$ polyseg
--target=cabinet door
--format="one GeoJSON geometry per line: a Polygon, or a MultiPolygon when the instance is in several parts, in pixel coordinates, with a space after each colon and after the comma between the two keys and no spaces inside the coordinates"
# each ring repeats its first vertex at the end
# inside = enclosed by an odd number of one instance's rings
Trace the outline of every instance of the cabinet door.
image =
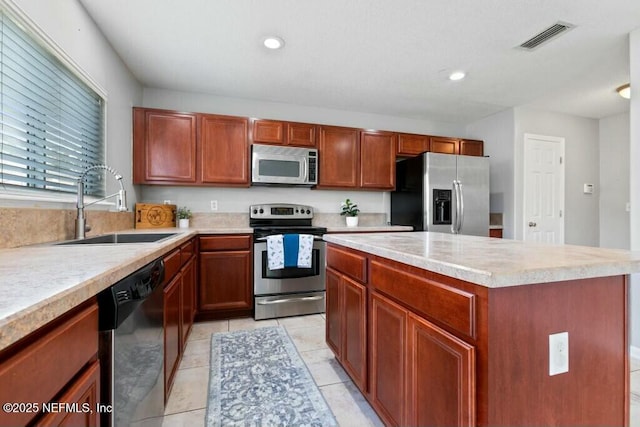
{"type": "Polygon", "coordinates": [[[262,143],[284,145],[286,141],[285,138],[285,123],[280,121],[266,120],[254,120],[252,128],[252,138],[253,142],[262,143]]]}
{"type": "Polygon", "coordinates": [[[98,402],[100,402],[100,365],[97,360],[74,382],[63,395],[56,399],[55,403],[60,403],[68,405],[77,405],[78,411],[66,411],[46,413],[37,423],[38,427],[60,426],[81,427],[98,426],[100,413],[96,410],[98,402]],[[85,407],[91,410],[84,411],[85,407]]]}
{"type": "Polygon", "coordinates": [[[199,115],[200,121],[201,171],[201,181],[205,184],[221,184],[233,186],[249,186],[249,180],[248,120],[244,118],[212,115],[199,115]]]}
{"type": "Polygon", "coordinates": [[[460,140],[460,146],[459,150],[461,155],[483,156],[483,141],[477,140],[460,140]]]}
{"type": "Polygon", "coordinates": [[[288,144],[293,146],[310,147],[316,147],[316,140],[317,126],[312,124],[300,123],[288,123],[287,128],[288,144]]]}
{"type": "Polygon", "coordinates": [[[134,184],[147,183],[195,183],[197,179],[196,168],[196,115],[168,111],[134,108],[133,131],[134,135],[133,142],[134,184]]]}
{"type": "Polygon", "coordinates": [[[407,336],[407,326],[408,312],[403,307],[374,292],[370,296],[371,302],[370,309],[371,335],[370,352],[371,356],[370,379],[370,392],[373,405],[383,417],[388,425],[407,425],[406,418],[406,365],[405,356],[407,336]]]}
{"type": "Polygon", "coordinates": [[[403,156],[415,156],[425,152],[429,151],[429,136],[424,135],[408,134],[404,134],[400,133],[402,134],[398,134],[397,154],[403,156]]]}
{"type": "Polygon", "coordinates": [[[342,326],[343,333],[342,350],[342,359],[343,365],[361,391],[366,392],[367,353],[366,352],[367,341],[366,336],[366,307],[367,303],[366,292],[366,287],[344,276],[341,277],[343,315],[342,326]]]}
{"type": "Polygon", "coordinates": [[[336,127],[322,126],[320,129],[319,152],[319,186],[334,187],[354,188],[358,186],[359,166],[359,133],[358,129],[336,127]]]}
{"type": "Polygon", "coordinates": [[[195,313],[195,258],[191,258],[186,264],[181,271],[182,302],[181,325],[182,323],[181,348],[185,347],[187,339],[192,327],[195,313]]]}
{"type": "Polygon", "coordinates": [[[175,373],[176,373],[182,349],[181,344],[181,332],[180,328],[181,318],[181,275],[178,273],[164,289],[164,335],[165,357],[165,402],[169,396],[175,373]]]}
{"type": "Polygon", "coordinates": [[[342,352],[342,313],[341,304],[340,281],[341,275],[330,268],[326,268],[326,273],[326,326],[326,341],[328,345],[333,351],[337,358],[340,359],[342,352]]]}
{"type": "Polygon", "coordinates": [[[448,154],[459,154],[459,140],[454,138],[440,137],[430,137],[430,141],[429,143],[431,152],[441,153],[448,154]]]}
{"type": "Polygon", "coordinates": [[[360,137],[360,185],[362,188],[379,189],[386,189],[391,190],[395,188],[395,155],[397,140],[397,134],[388,132],[376,132],[362,131],[360,137]]]}
{"type": "Polygon", "coordinates": [[[472,346],[425,320],[409,314],[408,329],[408,382],[408,425],[475,426],[475,350],[472,346]]]}
{"type": "Polygon", "coordinates": [[[251,269],[251,251],[220,251],[200,253],[200,270],[199,311],[208,311],[238,309],[251,309],[253,305],[253,299],[251,269]]]}

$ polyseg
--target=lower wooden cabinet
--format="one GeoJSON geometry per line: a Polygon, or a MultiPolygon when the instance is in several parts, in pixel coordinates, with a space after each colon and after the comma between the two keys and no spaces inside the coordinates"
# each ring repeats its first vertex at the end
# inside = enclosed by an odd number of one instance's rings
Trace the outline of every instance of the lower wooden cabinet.
{"type": "Polygon", "coordinates": [[[229,236],[200,236],[198,307],[198,317],[203,319],[251,316],[253,308],[252,265],[251,235],[231,235],[229,236]]]}
{"type": "Polygon", "coordinates": [[[38,426],[43,427],[56,426],[81,427],[100,426],[98,407],[98,399],[100,387],[100,363],[97,361],[90,365],[85,371],[63,395],[56,399],[56,404],[59,403],[77,409],[73,411],[50,412],[37,422],[38,426]]]}
{"type": "Polygon", "coordinates": [[[431,323],[409,312],[408,316],[407,365],[406,379],[408,383],[407,410],[408,416],[406,425],[435,426],[476,426],[475,395],[475,352],[474,347],[431,323]]]}
{"type": "Polygon", "coordinates": [[[182,352],[181,343],[181,312],[182,310],[181,279],[180,275],[176,275],[164,289],[164,337],[165,357],[164,361],[165,365],[165,402],[168,400],[175,374],[178,368],[182,352]]]}
{"type": "Polygon", "coordinates": [[[187,262],[181,271],[182,308],[181,319],[182,330],[181,339],[182,348],[186,346],[186,341],[193,326],[196,309],[196,278],[195,257],[191,257],[187,262]]]}
{"type": "MultiPolygon", "coordinates": [[[[410,280],[407,272],[376,257],[370,257],[360,252],[329,244],[327,249],[326,298],[326,338],[337,359],[363,393],[385,424],[389,426],[421,425],[436,426],[470,426],[476,424],[476,348],[472,339],[468,342],[446,330],[451,322],[445,315],[443,325],[430,321],[428,315],[405,302],[399,290],[412,289],[419,300],[428,299],[436,307],[453,307],[455,311],[469,309],[468,305],[458,304],[462,296],[450,291],[451,287],[431,281],[428,295],[415,283],[410,280]],[[359,274],[363,266],[368,266],[368,274],[359,274]],[[362,277],[362,282],[354,279],[354,275],[362,277]]],[[[434,309],[428,313],[441,313],[434,309]]],[[[465,333],[470,328],[461,328],[465,333]]]]}
{"type": "Polygon", "coordinates": [[[327,288],[326,293],[327,340],[328,344],[333,350],[345,369],[359,389],[366,393],[367,383],[367,351],[366,346],[367,342],[366,315],[367,295],[365,286],[334,270],[327,268],[326,275],[327,288]]]}
{"type": "Polygon", "coordinates": [[[164,339],[165,389],[165,402],[168,400],[174,379],[180,363],[189,333],[193,324],[195,315],[196,270],[195,239],[191,239],[164,257],[165,265],[164,298],[164,339]]]}
{"type": "Polygon", "coordinates": [[[0,352],[0,400],[3,404],[12,403],[16,405],[12,411],[0,410],[0,426],[39,425],[56,425],[95,426],[100,424],[95,408],[100,399],[100,365],[98,359],[98,304],[93,299],[44,326],[18,342],[0,352]],[[62,403],[79,403],[78,411],[69,411],[56,405],[62,403]],[[84,413],[82,403],[89,403],[95,414],[84,413]]]}
{"type": "Polygon", "coordinates": [[[370,324],[371,333],[370,352],[371,356],[370,375],[370,392],[372,403],[386,424],[399,426],[406,425],[407,398],[406,394],[407,374],[405,355],[407,347],[407,330],[408,312],[405,308],[372,291],[370,299],[370,324]]]}

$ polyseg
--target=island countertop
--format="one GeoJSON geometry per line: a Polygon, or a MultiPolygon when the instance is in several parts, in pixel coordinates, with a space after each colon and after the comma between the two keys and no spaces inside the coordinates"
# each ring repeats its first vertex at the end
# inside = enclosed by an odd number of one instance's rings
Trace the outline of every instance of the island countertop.
{"type": "Polygon", "coordinates": [[[343,234],[328,234],[323,237],[325,241],[343,246],[462,280],[491,288],[553,282],[578,279],[623,275],[640,272],[640,252],[570,245],[554,245],[526,242],[516,240],[427,232],[403,232],[399,233],[343,234]]]}

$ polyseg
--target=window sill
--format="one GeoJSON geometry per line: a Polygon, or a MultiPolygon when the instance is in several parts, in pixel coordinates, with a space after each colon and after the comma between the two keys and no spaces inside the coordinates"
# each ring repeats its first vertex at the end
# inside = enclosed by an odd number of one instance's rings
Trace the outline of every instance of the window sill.
{"type": "MultiPolygon", "coordinates": [[[[44,192],[19,192],[0,190],[0,207],[9,208],[36,208],[59,209],[75,209],[77,200],[75,195],[71,194],[48,194],[44,192]]],[[[115,203],[108,200],[95,203],[86,209],[109,210],[115,207],[115,203]]],[[[96,198],[85,196],[85,204],[90,203],[96,200],[96,198]]]]}

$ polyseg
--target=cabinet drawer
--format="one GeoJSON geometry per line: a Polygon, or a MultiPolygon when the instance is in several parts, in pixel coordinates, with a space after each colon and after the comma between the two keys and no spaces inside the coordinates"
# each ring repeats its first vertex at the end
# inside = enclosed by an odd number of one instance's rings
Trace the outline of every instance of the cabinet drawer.
{"type": "Polygon", "coordinates": [[[250,249],[251,243],[251,235],[227,235],[225,236],[212,236],[200,237],[200,251],[234,250],[250,249]]]}
{"type": "MultiPolygon", "coordinates": [[[[98,304],[92,304],[57,325],[42,332],[37,331],[32,342],[9,357],[0,361],[0,402],[36,402],[41,405],[52,400],[90,360],[96,360],[98,349],[98,304]]],[[[0,425],[26,425],[36,414],[25,411],[8,413],[4,411],[0,413],[0,425]]]]}
{"type": "Polygon", "coordinates": [[[331,245],[327,247],[326,261],[328,266],[363,283],[367,283],[367,259],[362,255],[340,249],[331,245]]]}
{"type": "Polygon", "coordinates": [[[193,239],[188,242],[184,244],[180,247],[181,259],[181,265],[183,265],[194,255],[195,251],[195,239],[193,239]]]}
{"type": "Polygon", "coordinates": [[[413,274],[402,271],[376,261],[371,261],[372,286],[378,290],[402,302],[412,309],[424,314],[437,321],[471,338],[475,338],[475,295],[413,274]]]}
{"type": "Polygon", "coordinates": [[[164,257],[165,271],[165,275],[164,284],[168,283],[175,275],[179,270],[182,262],[181,257],[180,249],[176,249],[164,257]]]}

